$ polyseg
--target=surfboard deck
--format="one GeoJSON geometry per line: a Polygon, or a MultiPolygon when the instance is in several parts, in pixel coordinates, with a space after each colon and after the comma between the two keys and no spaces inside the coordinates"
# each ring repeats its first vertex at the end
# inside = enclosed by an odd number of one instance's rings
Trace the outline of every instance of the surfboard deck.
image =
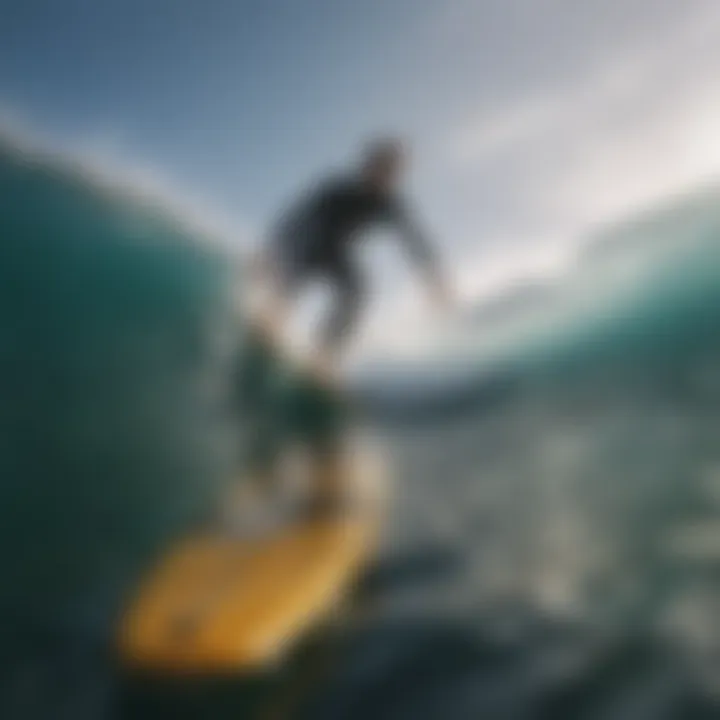
{"type": "Polygon", "coordinates": [[[275,666],[307,632],[336,609],[372,558],[378,542],[383,505],[377,463],[352,461],[356,496],[350,513],[297,523],[264,537],[240,537],[221,529],[188,538],[162,560],[141,587],[123,621],[120,634],[120,651],[124,662],[134,668],[167,672],[199,673],[260,672],[275,666]]]}

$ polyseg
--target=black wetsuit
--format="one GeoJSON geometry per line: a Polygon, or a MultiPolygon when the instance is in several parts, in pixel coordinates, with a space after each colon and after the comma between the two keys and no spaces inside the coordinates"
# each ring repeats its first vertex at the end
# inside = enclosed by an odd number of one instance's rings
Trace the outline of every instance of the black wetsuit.
{"type": "Polygon", "coordinates": [[[396,197],[375,190],[359,178],[342,177],[331,179],[323,183],[307,196],[284,217],[273,235],[274,252],[284,292],[290,296],[306,281],[316,278],[330,283],[336,294],[335,304],[324,333],[323,341],[326,345],[335,346],[343,340],[356,321],[365,295],[365,284],[353,260],[351,249],[361,232],[376,226],[389,225],[396,229],[414,259],[430,272],[434,268],[435,260],[430,248],[401,201],[396,197]]]}

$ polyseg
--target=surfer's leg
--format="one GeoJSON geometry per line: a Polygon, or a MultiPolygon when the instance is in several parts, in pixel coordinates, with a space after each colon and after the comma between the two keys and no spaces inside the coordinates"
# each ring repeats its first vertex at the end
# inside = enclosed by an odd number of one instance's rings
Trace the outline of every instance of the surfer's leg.
{"type": "Polygon", "coordinates": [[[274,248],[264,256],[255,273],[257,283],[250,310],[251,321],[243,345],[238,382],[244,417],[248,418],[243,463],[259,495],[270,495],[277,483],[279,461],[285,441],[284,412],[277,388],[278,369],[282,363],[282,355],[279,351],[278,344],[298,290],[307,277],[306,267],[290,252],[280,252],[281,248],[274,248]]]}
{"type": "Polygon", "coordinates": [[[311,273],[311,267],[289,249],[276,249],[271,258],[267,277],[266,296],[261,304],[261,310],[259,314],[260,327],[264,333],[271,341],[281,336],[292,310],[292,306],[303,283],[307,281],[311,273]]]}
{"type": "Polygon", "coordinates": [[[359,318],[364,296],[363,284],[359,274],[354,266],[347,259],[335,263],[329,267],[326,274],[334,290],[333,306],[321,337],[321,353],[331,362],[335,362],[342,352],[356,327],[359,318]]]}

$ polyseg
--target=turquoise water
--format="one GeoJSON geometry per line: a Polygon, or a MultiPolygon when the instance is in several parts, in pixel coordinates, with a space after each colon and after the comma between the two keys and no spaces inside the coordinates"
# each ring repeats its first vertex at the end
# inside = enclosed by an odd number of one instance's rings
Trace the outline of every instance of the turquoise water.
{"type": "MultiPolygon", "coordinates": [[[[368,609],[354,622],[323,680],[313,683],[307,704],[291,716],[321,718],[388,717],[691,718],[712,712],[712,691],[717,685],[720,507],[720,214],[717,194],[704,192],[603,236],[581,257],[550,322],[490,368],[480,355],[463,391],[463,413],[454,413],[452,402],[429,409],[421,426],[373,407],[395,467],[396,500],[368,609]],[[490,370],[502,376],[502,392],[479,392],[490,370]],[[617,274],[632,259],[633,273],[617,274]]],[[[77,163],[21,150],[0,140],[0,424],[0,611],[4,620],[0,712],[3,718],[101,718],[122,715],[122,684],[109,656],[109,638],[128,591],[168,541],[207,516],[219,492],[236,471],[238,427],[251,421],[236,406],[235,329],[228,304],[233,277],[227,255],[180,216],[87,171],[77,163]]],[[[170,691],[172,712],[154,708],[147,716],[236,717],[248,695],[232,682],[192,704],[179,689],[170,691]]]]}
{"type": "Polygon", "coordinates": [[[107,626],[132,581],[166,540],[207,511],[209,498],[225,477],[227,460],[218,454],[214,434],[224,421],[218,411],[222,399],[210,381],[220,366],[209,323],[224,314],[228,276],[224,258],[192,237],[180,222],[91,178],[76,165],[26,153],[0,141],[0,313],[1,317],[0,368],[2,435],[0,499],[0,561],[3,571],[0,607],[11,628],[49,624],[60,627],[86,623],[90,617],[100,627],[107,626]]]}

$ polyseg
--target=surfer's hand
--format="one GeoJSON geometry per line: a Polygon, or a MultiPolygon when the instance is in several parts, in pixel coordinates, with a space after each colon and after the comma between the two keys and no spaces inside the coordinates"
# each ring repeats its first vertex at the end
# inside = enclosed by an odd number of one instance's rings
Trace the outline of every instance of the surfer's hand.
{"type": "Polygon", "coordinates": [[[443,277],[437,276],[431,276],[428,287],[430,298],[435,308],[440,311],[445,311],[449,310],[453,303],[453,294],[449,284],[443,277]]]}

